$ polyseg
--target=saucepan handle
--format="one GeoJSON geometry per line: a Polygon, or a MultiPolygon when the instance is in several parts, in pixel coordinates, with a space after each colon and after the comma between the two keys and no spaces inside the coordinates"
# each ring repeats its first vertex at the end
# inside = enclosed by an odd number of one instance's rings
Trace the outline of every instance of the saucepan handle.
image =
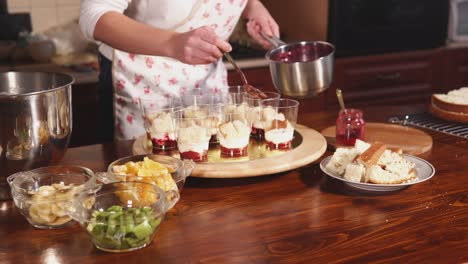
{"type": "Polygon", "coordinates": [[[271,44],[274,48],[287,44],[278,38],[274,36],[267,36],[264,32],[260,32],[261,36],[271,44]]]}

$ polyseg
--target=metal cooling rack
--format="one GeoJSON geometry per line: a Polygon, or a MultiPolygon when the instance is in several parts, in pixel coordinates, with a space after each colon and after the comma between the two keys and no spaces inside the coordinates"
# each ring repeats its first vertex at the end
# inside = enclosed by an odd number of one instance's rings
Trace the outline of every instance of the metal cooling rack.
{"type": "Polygon", "coordinates": [[[395,123],[403,125],[409,125],[424,128],[451,135],[463,138],[468,138],[468,125],[460,123],[455,122],[447,121],[434,117],[428,113],[419,113],[417,114],[408,115],[400,117],[393,117],[389,119],[389,123],[395,123]]]}

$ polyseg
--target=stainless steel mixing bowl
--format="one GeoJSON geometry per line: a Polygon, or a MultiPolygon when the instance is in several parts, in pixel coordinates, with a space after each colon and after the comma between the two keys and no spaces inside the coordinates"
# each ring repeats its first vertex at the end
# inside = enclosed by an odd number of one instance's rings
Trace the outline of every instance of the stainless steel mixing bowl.
{"type": "Polygon", "coordinates": [[[62,158],[68,146],[72,128],[71,95],[71,86],[74,81],[73,77],[65,74],[38,72],[2,72],[0,76],[0,200],[10,199],[10,192],[6,177],[16,172],[45,166],[56,163],[62,158]]]}
{"type": "Polygon", "coordinates": [[[319,41],[305,41],[290,43],[287,44],[276,38],[267,36],[262,34],[275,48],[267,52],[266,57],[268,61],[273,83],[275,87],[281,94],[296,98],[306,98],[315,96],[327,89],[330,85],[333,79],[334,59],[335,47],[330,43],[319,41]]]}

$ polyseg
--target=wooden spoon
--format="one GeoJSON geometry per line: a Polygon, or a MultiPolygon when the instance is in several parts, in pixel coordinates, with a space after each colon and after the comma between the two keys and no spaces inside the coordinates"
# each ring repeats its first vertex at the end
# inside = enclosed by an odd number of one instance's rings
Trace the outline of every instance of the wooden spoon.
{"type": "Polygon", "coordinates": [[[229,53],[225,52],[224,55],[229,62],[230,62],[241,77],[243,82],[243,87],[246,92],[251,96],[255,98],[259,98],[263,99],[268,98],[268,96],[260,90],[249,84],[244,74],[240,68],[238,66],[234,60],[229,53]]]}

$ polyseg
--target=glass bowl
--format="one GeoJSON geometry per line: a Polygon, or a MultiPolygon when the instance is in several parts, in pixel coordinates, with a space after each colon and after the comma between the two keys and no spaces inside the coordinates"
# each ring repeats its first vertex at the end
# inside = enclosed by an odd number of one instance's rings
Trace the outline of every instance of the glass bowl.
{"type": "MultiPolygon", "coordinates": [[[[81,225],[89,234],[94,245],[101,250],[115,253],[133,251],[144,247],[150,244],[162,221],[166,213],[174,204],[169,202],[166,198],[166,193],[155,185],[141,182],[116,182],[102,185],[97,185],[93,188],[84,191],[78,194],[73,201],[69,215],[81,225]]],[[[177,191],[171,191],[172,195],[178,197],[179,195],[177,191]]]]}
{"type": "Polygon", "coordinates": [[[94,173],[88,168],[76,166],[50,166],[27,171],[15,173],[7,178],[7,182],[9,183],[13,200],[15,204],[23,215],[34,227],[44,229],[52,229],[64,227],[70,223],[72,219],[66,214],[67,207],[75,194],[86,188],[92,187],[96,183],[94,173]]]}
{"type": "Polygon", "coordinates": [[[177,158],[169,156],[152,154],[145,154],[141,155],[137,155],[125,157],[112,162],[108,167],[107,173],[98,173],[97,176],[98,180],[105,183],[124,181],[139,181],[156,184],[156,185],[165,191],[176,189],[171,187],[169,182],[168,184],[161,175],[145,175],[145,172],[141,172],[137,175],[128,175],[120,174],[112,169],[116,166],[120,166],[132,162],[142,162],[145,157],[150,159],[163,165],[169,169],[170,174],[176,184],[179,194],[182,190],[186,179],[191,173],[195,166],[195,163],[191,160],[181,160],[177,158]]]}

